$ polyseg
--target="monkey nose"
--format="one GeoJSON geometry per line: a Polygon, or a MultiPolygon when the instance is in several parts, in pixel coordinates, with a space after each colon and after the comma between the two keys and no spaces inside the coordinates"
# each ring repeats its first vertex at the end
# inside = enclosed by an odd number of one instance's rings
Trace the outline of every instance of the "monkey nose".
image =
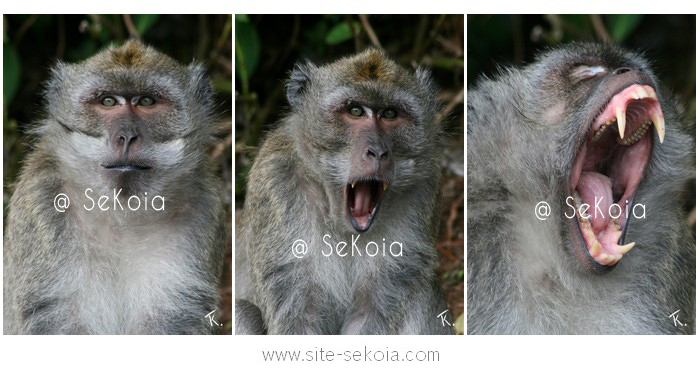
{"type": "Polygon", "coordinates": [[[374,167],[378,170],[385,171],[389,170],[392,163],[391,156],[389,150],[379,145],[369,145],[364,154],[364,159],[374,167]]]}
{"type": "Polygon", "coordinates": [[[129,149],[136,145],[139,138],[139,134],[134,131],[122,130],[113,138],[113,142],[115,149],[119,151],[121,154],[123,156],[127,154],[129,149]]]}
{"type": "Polygon", "coordinates": [[[119,136],[118,140],[118,144],[121,146],[125,144],[130,145],[133,141],[137,139],[138,136],[136,135],[125,135],[123,134],[119,136]]]}

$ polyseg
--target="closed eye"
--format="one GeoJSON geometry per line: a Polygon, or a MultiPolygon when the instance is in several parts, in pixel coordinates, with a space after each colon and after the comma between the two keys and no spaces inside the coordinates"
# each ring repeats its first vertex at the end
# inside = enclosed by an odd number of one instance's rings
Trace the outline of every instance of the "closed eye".
{"type": "Polygon", "coordinates": [[[579,65],[574,68],[570,74],[570,76],[574,81],[575,83],[584,80],[600,76],[606,74],[608,70],[605,66],[593,66],[579,65]]]}

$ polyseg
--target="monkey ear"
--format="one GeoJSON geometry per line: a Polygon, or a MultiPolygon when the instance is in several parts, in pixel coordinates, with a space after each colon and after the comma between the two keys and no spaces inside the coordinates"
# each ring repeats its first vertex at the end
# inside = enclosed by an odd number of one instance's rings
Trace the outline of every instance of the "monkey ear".
{"type": "Polygon", "coordinates": [[[287,90],[287,98],[290,105],[294,108],[296,108],[300,102],[300,95],[307,89],[310,82],[313,71],[318,68],[308,60],[303,63],[296,63],[290,74],[290,78],[286,84],[287,90]]]}
{"type": "Polygon", "coordinates": [[[75,93],[67,94],[65,90],[67,86],[73,90],[80,85],[80,76],[75,76],[75,71],[72,65],[59,61],[55,61],[50,70],[51,74],[47,82],[44,83],[43,94],[48,101],[46,105],[48,113],[58,120],[73,120],[71,112],[74,108],[70,103],[75,95],[75,93]]]}
{"type": "Polygon", "coordinates": [[[210,109],[212,107],[213,103],[214,92],[208,75],[207,74],[206,70],[202,64],[197,62],[193,62],[187,66],[189,73],[189,88],[197,102],[205,102],[210,109]]]}
{"type": "Polygon", "coordinates": [[[435,85],[431,74],[429,69],[422,67],[418,67],[415,72],[416,78],[420,87],[421,88],[426,90],[429,92],[435,92],[435,85]]]}

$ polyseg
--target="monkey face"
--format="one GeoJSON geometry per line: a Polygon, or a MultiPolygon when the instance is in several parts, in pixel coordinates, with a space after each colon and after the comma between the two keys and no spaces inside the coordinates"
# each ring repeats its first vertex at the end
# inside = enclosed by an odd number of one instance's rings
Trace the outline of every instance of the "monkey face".
{"type": "Polygon", "coordinates": [[[54,77],[49,83],[47,91],[50,95],[49,112],[60,127],[50,131],[65,168],[72,171],[70,178],[79,178],[81,186],[95,188],[109,192],[121,189],[124,197],[143,192],[164,196],[175,181],[192,174],[202,160],[208,135],[211,127],[211,90],[201,67],[197,65],[182,66],[170,58],[135,41],[131,41],[121,47],[108,49],[84,62],[76,64],[59,64],[54,70],[54,77]]]}
{"type": "Polygon", "coordinates": [[[604,271],[613,267],[622,259],[623,255],[633,249],[635,243],[625,241],[629,218],[634,206],[634,199],[653,153],[653,143],[662,143],[665,135],[665,123],[654,80],[641,65],[607,49],[604,55],[597,51],[583,51],[576,64],[570,66],[567,77],[573,87],[588,98],[576,118],[585,122],[579,125],[571,170],[568,177],[567,191],[577,211],[575,218],[566,220],[571,235],[578,235],[581,244],[574,247],[575,254],[586,266],[598,271],[604,271]]]}
{"type": "Polygon", "coordinates": [[[345,125],[350,136],[349,155],[350,160],[349,183],[345,185],[344,194],[348,219],[353,228],[360,233],[369,229],[378,210],[383,195],[394,176],[394,156],[392,152],[392,129],[401,125],[405,116],[400,114],[396,109],[390,106],[381,108],[364,105],[352,101],[345,112],[340,110],[338,117],[345,125]]]}
{"type": "Polygon", "coordinates": [[[370,49],[360,54],[319,67],[309,63],[295,66],[287,86],[287,97],[293,109],[292,116],[299,128],[295,133],[297,154],[305,161],[305,166],[314,168],[316,179],[322,183],[331,199],[333,216],[351,231],[367,232],[375,221],[381,221],[380,204],[389,207],[390,200],[400,198],[422,181],[435,178],[436,157],[441,145],[441,138],[435,117],[437,109],[434,86],[427,72],[419,69],[413,74],[390,60],[381,51],[370,49]]]}
{"type": "MultiPolygon", "coordinates": [[[[144,183],[149,176],[153,175],[155,162],[151,147],[155,147],[153,132],[157,128],[148,128],[159,124],[159,119],[172,112],[172,105],[167,98],[146,92],[142,92],[134,94],[124,91],[112,90],[98,92],[89,101],[96,119],[106,127],[107,149],[100,165],[104,171],[104,175],[115,187],[124,189],[125,194],[130,194],[140,183],[144,183]]],[[[160,137],[165,141],[174,136],[165,135],[160,137]]]]}

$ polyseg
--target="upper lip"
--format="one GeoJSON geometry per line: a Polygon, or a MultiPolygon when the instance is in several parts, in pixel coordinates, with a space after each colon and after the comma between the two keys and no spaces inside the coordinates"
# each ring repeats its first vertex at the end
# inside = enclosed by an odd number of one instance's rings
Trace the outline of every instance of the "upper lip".
{"type": "Polygon", "coordinates": [[[628,219],[625,214],[626,206],[633,207],[632,202],[652,152],[651,123],[659,136],[659,142],[663,142],[665,134],[665,126],[662,110],[653,87],[641,84],[630,84],[610,98],[588,128],[585,137],[573,162],[569,185],[569,194],[573,196],[577,207],[583,202],[591,206],[588,212],[590,218],[586,219],[577,214],[577,225],[589,258],[600,267],[611,267],[617,264],[624,254],[634,248],[634,242],[623,246],[628,219]],[[594,214],[593,203],[599,198],[603,215],[594,214]],[[611,217],[609,211],[611,206],[614,215],[618,213],[613,204],[617,204],[622,212],[618,219],[611,217]]]}

